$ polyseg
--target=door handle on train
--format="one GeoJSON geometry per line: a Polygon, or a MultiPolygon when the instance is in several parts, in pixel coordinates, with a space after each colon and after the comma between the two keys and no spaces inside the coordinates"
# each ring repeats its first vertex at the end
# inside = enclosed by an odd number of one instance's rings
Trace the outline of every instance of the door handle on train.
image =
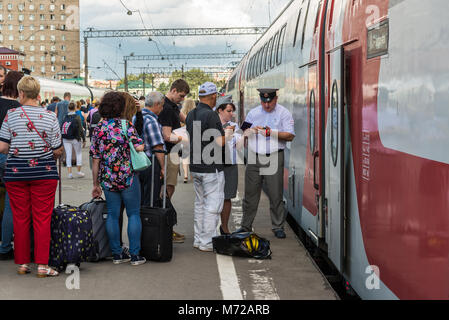
{"type": "Polygon", "coordinates": [[[314,188],[317,190],[319,190],[319,186],[316,182],[316,160],[319,156],[319,151],[315,151],[315,153],[313,155],[313,178],[314,188]]]}

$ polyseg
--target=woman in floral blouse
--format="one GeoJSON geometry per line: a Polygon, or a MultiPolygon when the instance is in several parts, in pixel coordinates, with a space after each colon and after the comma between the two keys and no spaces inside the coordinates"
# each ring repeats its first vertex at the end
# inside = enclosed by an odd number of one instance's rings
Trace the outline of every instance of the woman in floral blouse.
{"type": "Polygon", "coordinates": [[[99,109],[100,114],[103,119],[93,131],[90,153],[93,159],[93,187],[92,196],[96,198],[101,196],[103,188],[107,202],[108,214],[106,227],[113,256],[113,263],[118,264],[131,261],[131,265],[139,265],[145,263],[146,259],[138,255],[141,248],[140,242],[142,226],[140,216],[140,186],[138,176],[132,171],[129,142],[134,144],[136,151],[144,151],[143,141],[139,138],[136,131],[131,122],[127,121],[127,128],[122,128],[121,120],[124,116],[125,102],[124,96],[117,92],[109,92],[103,97],[99,109]],[[123,200],[128,217],[128,236],[130,243],[130,250],[131,257],[124,252],[120,245],[120,234],[119,225],[120,207],[123,200]]]}

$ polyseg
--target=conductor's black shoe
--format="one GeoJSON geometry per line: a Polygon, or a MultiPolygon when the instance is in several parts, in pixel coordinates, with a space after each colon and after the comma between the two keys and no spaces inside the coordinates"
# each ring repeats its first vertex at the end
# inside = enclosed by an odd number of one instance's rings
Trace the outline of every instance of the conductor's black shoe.
{"type": "Polygon", "coordinates": [[[275,230],[273,231],[275,236],[280,239],[286,238],[286,234],[285,233],[282,229],[277,229],[279,230],[275,230]]]}
{"type": "Polygon", "coordinates": [[[243,226],[241,227],[232,233],[240,233],[247,232],[251,232],[251,230],[243,226]]]}
{"type": "Polygon", "coordinates": [[[14,252],[12,248],[11,250],[5,253],[0,253],[0,260],[10,260],[14,259],[14,252]]]}

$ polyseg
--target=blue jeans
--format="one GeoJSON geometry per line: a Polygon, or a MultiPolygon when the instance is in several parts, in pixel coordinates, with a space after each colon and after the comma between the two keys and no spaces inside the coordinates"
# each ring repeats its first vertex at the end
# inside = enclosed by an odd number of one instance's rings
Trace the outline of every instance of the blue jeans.
{"type": "MultiPolygon", "coordinates": [[[[6,253],[12,250],[13,230],[13,218],[12,211],[10,206],[8,193],[6,193],[5,198],[5,205],[3,213],[3,217],[1,225],[2,231],[2,235],[0,249],[0,253],[6,253]]],[[[0,167],[5,168],[6,165],[7,155],[3,154],[0,154],[0,167]]]]}
{"type": "Polygon", "coordinates": [[[140,186],[139,180],[136,174],[133,179],[133,182],[130,187],[122,191],[114,192],[104,189],[104,193],[106,198],[107,204],[108,217],[106,223],[106,228],[108,235],[111,250],[114,255],[118,255],[122,253],[122,249],[120,245],[120,239],[119,220],[121,204],[123,200],[128,218],[128,228],[127,230],[130,243],[130,255],[137,255],[140,253],[141,245],[141,233],[142,227],[140,215],[140,203],[141,201],[140,186]]]}
{"type": "Polygon", "coordinates": [[[13,216],[12,211],[10,205],[8,193],[6,193],[5,200],[5,205],[3,215],[2,224],[1,222],[2,233],[0,249],[0,253],[6,253],[12,250],[13,230],[13,216]]]}

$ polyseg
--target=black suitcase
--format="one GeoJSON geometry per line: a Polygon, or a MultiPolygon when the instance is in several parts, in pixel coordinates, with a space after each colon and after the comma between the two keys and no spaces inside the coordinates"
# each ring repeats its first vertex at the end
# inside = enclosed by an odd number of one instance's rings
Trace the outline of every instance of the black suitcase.
{"type": "MultiPolygon", "coordinates": [[[[155,207],[153,199],[154,177],[154,165],[152,165],[152,177],[153,179],[151,189],[151,206],[142,206],[141,209],[142,233],[141,240],[141,255],[147,259],[152,261],[163,262],[171,261],[173,250],[173,226],[175,222],[176,213],[171,205],[166,206],[169,201],[166,197],[166,173],[164,176],[162,207],[155,207]]],[[[157,161],[153,154],[159,150],[155,150],[153,153],[152,162],[157,161]]],[[[165,172],[167,165],[167,154],[165,157],[165,172]]],[[[164,153],[164,151],[159,151],[164,153]]]]}
{"type": "Polygon", "coordinates": [[[80,206],[80,209],[88,211],[91,217],[92,223],[93,234],[94,242],[92,253],[89,258],[89,262],[97,262],[102,259],[112,257],[112,253],[109,244],[109,240],[108,235],[106,230],[107,210],[106,201],[101,198],[97,198],[99,199],[94,199],[89,202],[85,203],[80,206]]]}

